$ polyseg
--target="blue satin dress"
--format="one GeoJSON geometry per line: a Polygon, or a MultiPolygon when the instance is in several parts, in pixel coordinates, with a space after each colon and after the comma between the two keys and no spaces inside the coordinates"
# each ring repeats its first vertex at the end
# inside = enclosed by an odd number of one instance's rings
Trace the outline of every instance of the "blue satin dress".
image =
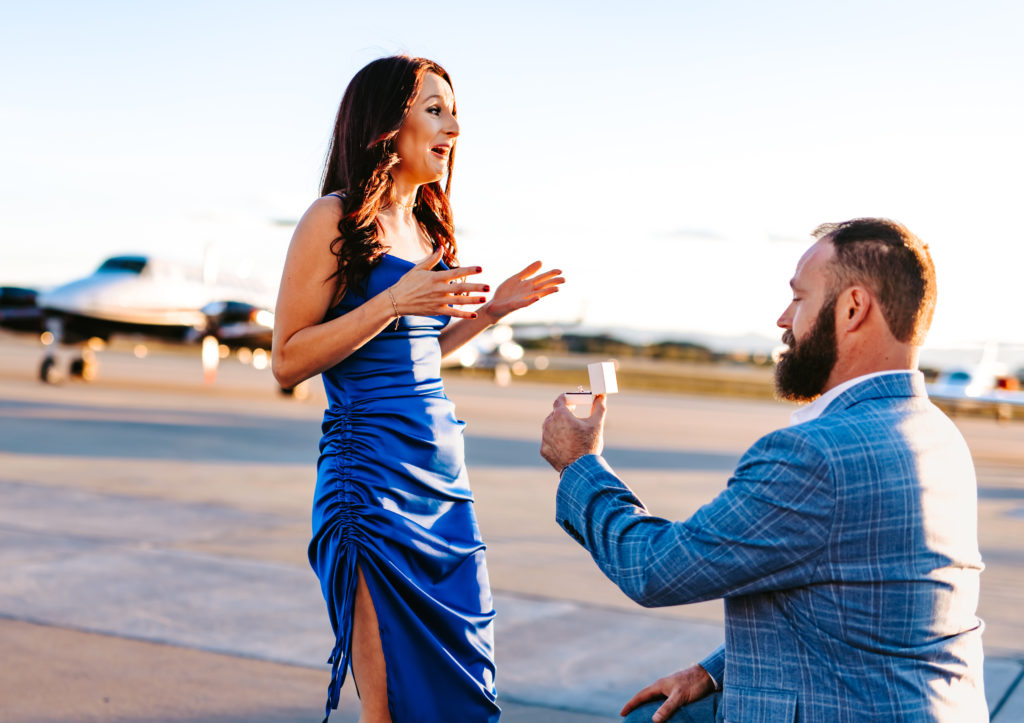
{"type": "MultiPolygon", "coordinates": [[[[311,565],[319,578],[337,641],[328,663],[333,664],[326,714],[337,707],[350,658],[353,611],[358,568],[362,570],[377,615],[386,668],[389,705],[393,723],[469,723],[498,720],[500,711],[495,701],[493,650],[493,610],[484,554],[464,463],[463,422],[456,418],[453,404],[445,395],[441,379],[439,334],[451,317],[404,316],[323,375],[329,406],[324,415],[313,514],[313,535],[308,552],[311,565]]],[[[327,319],[345,314],[392,285],[414,265],[408,261],[387,254],[370,273],[365,296],[350,289],[327,319]]]]}

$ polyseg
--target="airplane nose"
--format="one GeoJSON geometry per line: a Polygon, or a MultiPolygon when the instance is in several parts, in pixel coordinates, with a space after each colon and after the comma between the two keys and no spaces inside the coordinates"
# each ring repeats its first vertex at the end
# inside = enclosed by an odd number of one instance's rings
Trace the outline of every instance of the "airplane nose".
{"type": "Polygon", "coordinates": [[[68,311],[90,304],[93,300],[92,295],[76,288],[61,287],[39,295],[38,303],[40,308],[61,311],[68,311]]]}
{"type": "Polygon", "coordinates": [[[101,304],[108,294],[120,287],[106,280],[103,285],[97,283],[93,278],[89,277],[63,285],[42,294],[38,297],[38,304],[40,308],[71,313],[78,313],[91,311],[101,304]]]}

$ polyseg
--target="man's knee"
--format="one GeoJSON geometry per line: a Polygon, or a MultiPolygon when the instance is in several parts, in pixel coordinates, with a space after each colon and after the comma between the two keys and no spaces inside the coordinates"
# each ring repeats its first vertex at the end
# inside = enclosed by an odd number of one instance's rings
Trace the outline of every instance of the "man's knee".
{"type": "Polygon", "coordinates": [[[623,719],[622,723],[652,723],[652,716],[657,711],[664,701],[658,701],[651,703],[645,704],[635,709],[623,719]]]}
{"type": "MultiPolygon", "coordinates": [[[[680,708],[664,723],[714,723],[719,719],[718,711],[720,707],[721,693],[716,692],[690,704],[680,708]]],[[[623,719],[621,723],[652,723],[654,713],[665,703],[664,699],[640,706],[623,719]]]]}

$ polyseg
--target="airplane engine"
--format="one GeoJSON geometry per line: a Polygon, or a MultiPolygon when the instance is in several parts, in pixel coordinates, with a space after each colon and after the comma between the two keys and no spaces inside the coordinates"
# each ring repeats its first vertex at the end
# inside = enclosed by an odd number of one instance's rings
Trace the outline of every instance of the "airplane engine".
{"type": "Polygon", "coordinates": [[[0,290],[0,326],[15,331],[42,333],[45,329],[45,318],[42,311],[37,304],[38,292],[33,289],[20,287],[2,286],[0,290]]]}
{"type": "Polygon", "coordinates": [[[234,349],[245,347],[269,349],[271,344],[273,327],[273,314],[265,309],[249,303],[234,301],[217,301],[203,306],[202,311],[206,318],[206,327],[203,335],[215,336],[220,343],[234,349]]]}

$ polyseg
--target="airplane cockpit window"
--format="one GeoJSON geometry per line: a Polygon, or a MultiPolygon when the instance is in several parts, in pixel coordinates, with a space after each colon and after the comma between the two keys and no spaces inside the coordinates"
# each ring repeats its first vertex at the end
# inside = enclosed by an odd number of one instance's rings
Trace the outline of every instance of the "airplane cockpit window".
{"type": "Polygon", "coordinates": [[[97,272],[113,272],[141,274],[145,268],[147,263],[147,259],[143,257],[112,257],[102,263],[97,272]]]}

